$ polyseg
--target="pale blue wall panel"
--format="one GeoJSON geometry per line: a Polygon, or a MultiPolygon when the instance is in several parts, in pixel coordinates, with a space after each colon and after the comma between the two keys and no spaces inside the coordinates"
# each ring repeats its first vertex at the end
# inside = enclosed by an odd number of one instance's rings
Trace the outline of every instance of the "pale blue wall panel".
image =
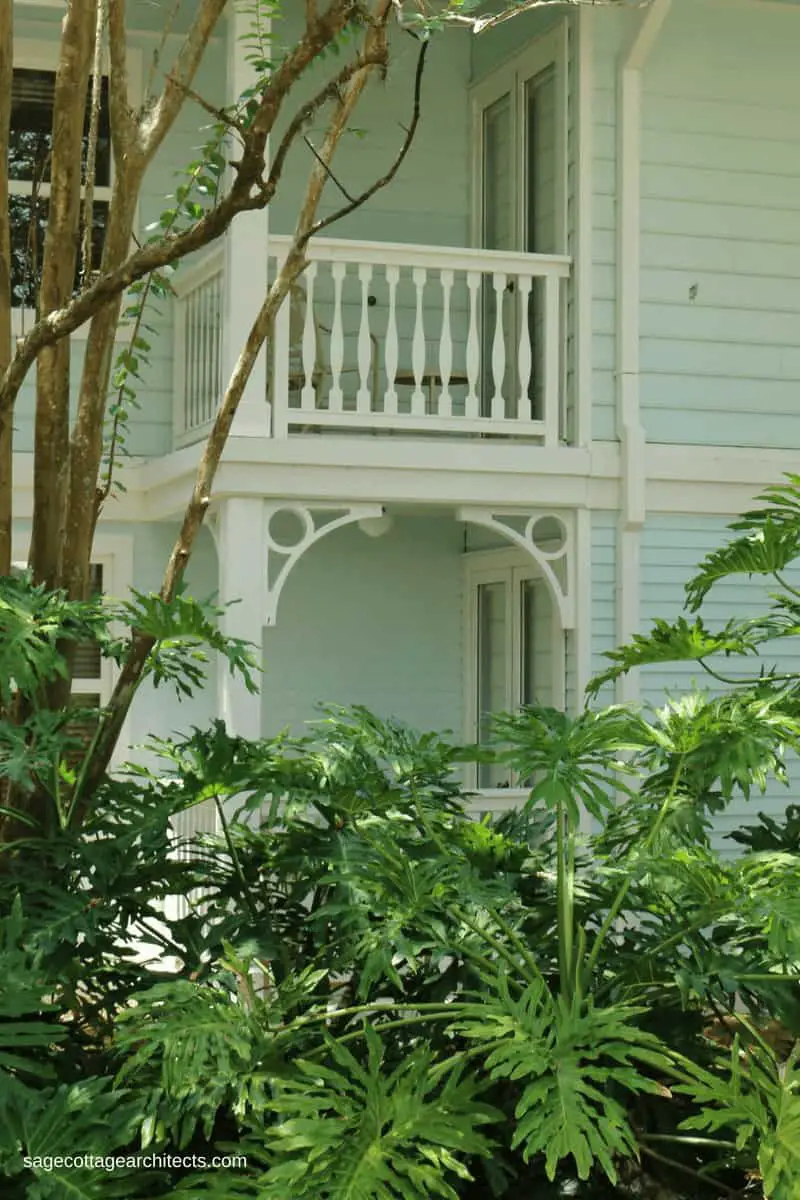
{"type": "Polygon", "coordinates": [[[450,518],[398,517],[392,530],[381,538],[370,538],[354,526],[333,533],[308,551],[289,577],[281,597],[276,626],[265,631],[263,695],[264,733],[273,733],[287,725],[297,729],[314,716],[317,703],[365,704],[384,717],[393,715],[424,729],[452,728],[460,737],[462,717],[462,527],[450,518]]]}

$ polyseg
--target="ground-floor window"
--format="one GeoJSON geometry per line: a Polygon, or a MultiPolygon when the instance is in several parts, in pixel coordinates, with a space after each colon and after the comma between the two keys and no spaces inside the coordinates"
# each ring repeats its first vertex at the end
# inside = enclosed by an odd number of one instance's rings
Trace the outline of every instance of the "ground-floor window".
{"type": "MultiPolygon", "coordinates": [[[[481,743],[487,740],[491,714],[516,709],[527,704],[562,705],[564,688],[564,639],[550,587],[533,560],[519,552],[500,550],[466,555],[467,643],[465,650],[465,706],[467,717],[467,736],[481,743]]],[[[508,770],[492,764],[479,764],[471,783],[484,789],[513,786],[508,770]]]]}

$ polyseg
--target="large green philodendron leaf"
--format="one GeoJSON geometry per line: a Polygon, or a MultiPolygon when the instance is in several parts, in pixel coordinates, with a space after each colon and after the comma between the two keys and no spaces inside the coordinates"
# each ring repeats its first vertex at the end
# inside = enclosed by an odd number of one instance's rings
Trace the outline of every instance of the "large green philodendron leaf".
{"type": "Polygon", "coordinates": [[[644,749],[650,739],[647,727],[638,714],[621,706],[613,706],[597,712],[585,710],[574,716],[553,708],[526,707],[517,713],[500,715],[492,721],[493,738],[500,747],[497,759],[508,763],[521,778],[538,780],[531,794],[533,800],[541,800],[546,807],[556,809],[562,801],[567,804],[572,822],[578,822],[580,802],[598,820],[613,805],[616,792],[625,787],[622,777],[632,771],[625,754],[644,749]]]}
{"type": "Polygon", "coordinates": [[[543,1155],[549,1179],[554,1179],[559,1162],[572,1155],[580,1178],[587,1179],[593,1167],[599,1165],[613,1183],[618,1178],[613,1159],[636,1155],[636,1141],[623,1106],[610,1093],[611,1088],[637,1093],[662,1093],[662,1085],[638,1069],[640,1064],[657,1071],[668,1067],[668,1059],[658,1038],[638,1028],[634,1021],[643,1010],[622,1005],[599,1009],[590,1001],[573,1010],[553,997],[542,980],[529,985],[518,999],[512,996],[505,977],[494,984],[487,977],[485,993],[469,1007],[467,1016],[454,1024],[455,1030],[486,1050],[485,1066],[492,1079],[513,1082],[522,1090],[515,1112],[518,1121],[511,1148],[521,1147],[526,1161],[543,1155]]]}
{"type": "Polygon", "coordinates": [[[588,696],[595,697],[605,685],[614,682],[621,676],[638,667],[663,663],[686,662],[703,662],[714,657],[753,656],[767,637],[758,621],[730,621],[718,631],[710,630],[700,616],[691,621],[682,616],[672,621],[654,619],[651,630],[645,634],[635,633],[630,643],[603,654],[613,664],[592,678],[587,689],[588,696]]]}
{"type": "Polygon", "coordinates": [[[787,482],[768,489],[759,496],[762,507],[745,513],[728,527],[741,535],[726,545],[708,554],[702,562],[697,573],[686,587],[687,605],[693,612],[699,608],[708,592],[718,581],[737,575],[774,575],[783,571],[800,555],[800,475],[787,475],[787,482]]]}
{"type": "Polygon", "coordinates": [[[273,1101],[280,1121],[268,1130],[265,1145],[271,1162],[260,1183],[258,1194],[264,1200],[417,1200],[424,1197],[458,1200],[452,1181],[471,1179],[464,1158],[491,1153],[491,1144],[480,1128],[502,1115],[481,1101],[479,1084],[455,1070],[438,1072],[427,1049],[416,1050],[390,1072],[383,1064],[383,1045],[375,1030],[365,1030],[368,1049],[367,1063],[363,1065],[341,1044],[328,1040],[329,1064],[298,1062],[302,1078],[283,1085],[273,1101]]]}
{"type": "Polygon", "coordinates": [[[148,1195],[148,1173],[116,1161],[117,1156],[130,1154],[139,1118],[138,1104],[129,1094],[112,1092],[109,1079],[97,1077],[70,1084],[38,1091],[18,1085],[15,1081],[0,1085],[0,1169],[10,1195],[25,1195],[26,1200],[103,1200],[107,1197],[136,1197],[148,1195]],[[24,1193],[15,1189],[17,1180],[26,1187],[24,1193]]]}
{"type": "Polygon", "coordinates": [[[44,999],[45,986],[37,956],[24,945],[27,932],[20,896],[16,896],[8,917],[0,919],[0,1088],[13,1081],[5,1079],[7,1071],[13,1075],[22,1072],[26,1077],[53,1078],[53,1067],[43,1060],[42,1052],[67,1038],[66,1027],[54,1021],[58,1008],[44,999]]]}
{"type": "Polygon", "coordinates": [[[800,1043],[796,1044],[788,1060],[782,1063],[767,1044],[758,1040],[744,1051],[740,1039],[735,1037],[725,1072],[714,1073],[690,1062],[683,1063],[689,1081],[674,1088],[688,1095],[702,1107],[702,1111],[684,1122],[681,1128],[713,1134],[723,1132],[727,1137],[734,1136],[739,1150],[749,1150],[761,1176],[764,1200],[797,1200],[800,1190],[800,1043]]]}
{"type": "Polygon", "coordinates": [[[0,706],[7,705],[17,691],[28,696],[37,694],[42,685],[58,677],[67,678],[67,665],[60,643],[103,638],[105,631],[105,619],[99,601],[68,601],[61,592],[49,592],[42,586],[34,587],[28,576],[16,577],[0,577],[0,706]]]}
{"type": "Polygon", "coordinates": [[[210,1137],[218,1111],[228,1106],[241,1118],[251,1109],[261,1110],[266,1104],[269,1090],[268,1067],[276,1071],[281,1067],[274,1039],[267,1028],[267,1005],[257,1014],[250,1011],[231,989],[182,980],[157,985],[135,997],[136,1005],[119,1016],[115,1047],[125,1057],[117,1079],[151,1088],[152,1106],[146,1114],[148,1126],[160,1125],[171,1132],[181,1149],[188,1143],[199,1123],[210,1137]]]}

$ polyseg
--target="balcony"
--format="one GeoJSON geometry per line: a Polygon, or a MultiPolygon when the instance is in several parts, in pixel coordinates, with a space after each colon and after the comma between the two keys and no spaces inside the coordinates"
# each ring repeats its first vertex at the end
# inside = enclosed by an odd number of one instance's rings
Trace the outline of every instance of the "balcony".
{"type": "MultiPolygon", "coordinates": [[[[279,312],[270,353],[268,395],[269,427],[273,438],[346,434],[522,439],[545,446],[556,446],[564,434],[566,282],[571,271],[568,257],[430,246],[317,239],[309,247],[310,263],[279,312]]],[[[174,443],[176,448],[200,440],[212,423],[223,387],[223,246],[218,247],[201,261],[178,274],[175,287],[174,443]]],[[[289,248],[288,237],[271,236],[269,244],[272,279],[289,248]]]]}

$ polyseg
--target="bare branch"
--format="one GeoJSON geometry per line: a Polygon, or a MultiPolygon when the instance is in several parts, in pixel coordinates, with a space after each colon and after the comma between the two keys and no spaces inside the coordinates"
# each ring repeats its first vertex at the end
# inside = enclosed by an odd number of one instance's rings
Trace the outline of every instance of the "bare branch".
{"type": "Polygon", "coordinates": [[[182,44],[172,68],[167,74],[163,91],[148,117],[141,126],[142,147],[147,159],[152,158],[172,125],[184,101],[186,89],[192,82],[217,24],[229,0],[200,0],[195,16],[188,34],[182,44]]]}
{"type": "MultiPolygon", "coordinates": [[[[11,253],[7,163],[8,159],[13,75],[13,0],[0,0],[0,374],[6,370],[11,359],[11,301],[11,253]]],[[[0,575],[10,575],[12,556],[11,543],[13,508],[13,406],[4,413],[0,412],[0,575]]]]}
{"type": "Polygon", "coordinates": [[[306,145],[313,155],[322,166],[330,179],[338,189],[348,202],[353,202],[353,198],[330,168],[324,161],[319,154],[308,136],[305,134],[303,139],[306,145]]]}
{"type": "MultiPolygon", "coordinates": [[[[314,219],[328,176],[328,171],[342,135],[374,68],[370,66],[363,66],[356,70],[341,91],[321,149],[318,155],[318,163],[311,173],[304,203],[299,216],[295,236],[303,241],[299,243],[304,247],[314,230],[314,219]]],[[[370,17],[368,32],[365,39],[364,58],[370,60],[376,59],[385,67],[388,61],[387,23],[393,8],[392,0],[378,0],[375,13],[370,17]]],[[[352,211],[352,205],[345,211],[352,211]]]]}
{"type": "MultiPolygon", "coordinates": [[[[530,11],[543,8],[568,5],[575,7],[585,6],[598,7],[618,7],[627,0],[522,0],[519,3],[488,16],[474,17],[451,11],[442,14],[442,19],[449,23],[467,27],[475,34],[480,34],[500,24],[530,11]]],[[[651,0],[633,0],[629,7],[647,7],[651,0]]]]}
{"type": "Polygon", "coordinates": [[[229,112],[211,104],[202,96],[192,88],[174,77],[170,76],[175,85],[183,91],[186,97],[192,100],[217,121],[233,129],[239,129],[238,125],[229,112]]]}
{"type": "Polygon", "coordinates": [[[173,0],[173,4],[162,28],[159,44],[153,50],[144,91],[145,101],[149,99],[152,92],[156,74],[160,66],[163,53],[169,36],[182,6],[183,0],[173,0]]]}
{"type": "MultiPolygon", "coordinates": [[[[373,54],[371,58],[364,54],[359,58],[349,63],[332,79],[327,82],[311,99],[301,106],[289,124],[272,158],[270,171],[266,185],[267,190],[274,190],[281,175],[288,152],[300,132],[324,104],[330,101],[340,99],[342,88],[357,71],[369,66],[385,66],[385,54],[373,54]]],[[[320,158],[315,149],[314,154],[320,158]]]]}
{"type": "Polygon", "coordinates": [[[420,48],[415,75],[412,116],[404,140],[398,153],[388,172],[337,212],[317,222],[308,236],[313,236],[329,225],[341,219],[365,203],[378,191],[385,187],[393,180],[409,151],[418,127],[421,109],[421,88],[426,56],[429,42],[423,41],[420,48]]]}

